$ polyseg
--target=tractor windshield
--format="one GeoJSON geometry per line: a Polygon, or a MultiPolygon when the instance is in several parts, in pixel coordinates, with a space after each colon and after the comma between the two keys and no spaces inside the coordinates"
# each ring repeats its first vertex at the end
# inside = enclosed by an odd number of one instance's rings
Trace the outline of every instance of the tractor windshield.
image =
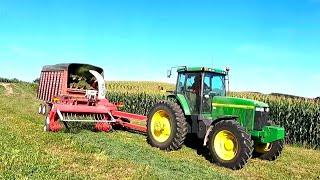
{"type": "Polygon", "coordinates": [[[204,85],[203,89],[204,91],[204,95],[219,96],[224,96],[226,95],[225,82],[225,75],[210,72],[206,72],[204,76],[204,85]]]}

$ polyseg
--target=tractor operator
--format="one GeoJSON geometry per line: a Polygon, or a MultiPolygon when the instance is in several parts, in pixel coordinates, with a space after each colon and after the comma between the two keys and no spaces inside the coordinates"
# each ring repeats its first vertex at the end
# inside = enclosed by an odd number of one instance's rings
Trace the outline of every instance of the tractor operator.
{"type": "MultiPolygon", "coordinates": [[[[202,83],[201,79],[201,75],[197,75],[195,78],[195,80],[192,86],[191,87],[192,91],[198,95],[200,96],[201,88],[201,81],[202,83]]],[[[210,90],[210,86],[207,85],[205,81],[203,84],[204,86],[204,90],[210,90]]]]}

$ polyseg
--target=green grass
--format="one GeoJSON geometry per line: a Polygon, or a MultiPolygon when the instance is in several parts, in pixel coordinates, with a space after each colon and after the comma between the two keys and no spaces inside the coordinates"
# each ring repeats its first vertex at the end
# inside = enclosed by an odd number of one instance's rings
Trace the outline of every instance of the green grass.
{"type": "Polygon", "coordinates": [[[39,102],[35,98],[34,89],[28,85],[14,84],[14,94],[5,97],[5,91],[0,85],[0,163],[0,179],[118,179],[297,179],[317,179],[320,174],[320,151],[290,146],[286,146],[283,154],[276,162],[268,162],[255,159],[250,160],[246,167],[238,172],[212,165],[203,155],[198,155],[197,150],[184,146],[180,151],[172,152],[165,152],[151,147],[146,143],[145,136],[128,132],[118,131],[111,133],[99,133],[83,130],[77,133],[68,133],[64,132],[54,133],[43,133],[43,117],[36,113],[39,102]]]}
{"type": "Polygon", "coordinates": [[[4,91],[5,93],[5,87],[1,85],[0,86],[0,92],[2,95],[4,91]]]}

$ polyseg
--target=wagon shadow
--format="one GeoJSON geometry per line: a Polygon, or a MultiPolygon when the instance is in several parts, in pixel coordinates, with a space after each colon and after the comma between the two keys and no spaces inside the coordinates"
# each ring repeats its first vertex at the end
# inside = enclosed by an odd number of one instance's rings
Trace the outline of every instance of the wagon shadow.
{"type": "Polygon", "coordinates": [[[64,122],[62,123],[63,127],[63,132],[73,134],[78,134],[82,132],[83,131],[88,131],[97,132],[94,127],[94,125],[87,123],[75,123],[67,122],[69,123],[64,122]]]}

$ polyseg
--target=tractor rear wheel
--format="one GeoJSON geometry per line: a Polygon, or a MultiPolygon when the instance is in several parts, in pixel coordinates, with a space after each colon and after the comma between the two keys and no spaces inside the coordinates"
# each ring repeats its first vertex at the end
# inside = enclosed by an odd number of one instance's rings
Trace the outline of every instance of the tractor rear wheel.
{"type": "Polygon", "coordinates": [[[253,143],[249,134],[245,130],[237,121],[233,120],[223,120],[213,125],[212,129],[209,135],[209,141],[208,146],[212,161],[220,166],[226,167],[235,170],[243,168],[247,162],[252,156],[253,147],[253,143]]]}
{"type": "Polygon", "coordinates": [[[179,105],[175,103],[168,101],[161,101],[153,107],[150,112],[148,116],[147,127],[147,141],[151,146],[160,148],[160,149],[169,151],[173,150],[177,150],[181,148],[184,143],[187,133],[188,129],[187,128],[187,123],[183,112],[179,105]]]}
{"type": "Polygon", "coordinates": [[[255,144],[253,155],[255,157],[264,160],[273,161],[277,159],[280,155],[283,149],[284,145],[284,140],[280,140],[270,143],[265,143],[255,144]]]}

